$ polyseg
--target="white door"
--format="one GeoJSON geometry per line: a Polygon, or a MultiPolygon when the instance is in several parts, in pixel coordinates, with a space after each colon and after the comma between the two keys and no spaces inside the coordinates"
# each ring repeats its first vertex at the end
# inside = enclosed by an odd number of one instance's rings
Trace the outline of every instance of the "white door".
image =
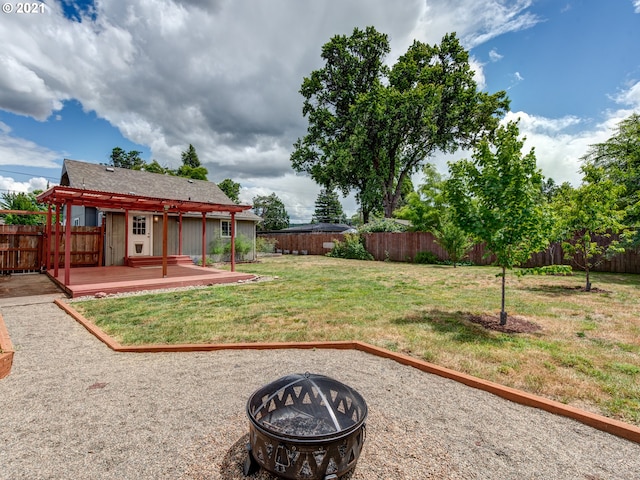
{"type": "Polygon", "coordinates": [[[129,218],[129,223],[128,227],[129,231],[129,236],[128,255],[133,257],[138,256],[150,256],[152,253],[152,215],[140,213],[130,213],[129,218]]]}

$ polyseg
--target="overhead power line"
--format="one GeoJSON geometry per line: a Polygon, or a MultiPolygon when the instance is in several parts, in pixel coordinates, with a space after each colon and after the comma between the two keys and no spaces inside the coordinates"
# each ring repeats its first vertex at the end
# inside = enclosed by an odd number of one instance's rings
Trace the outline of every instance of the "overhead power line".
{"type": "Polygon", "coordinates": [[[48,177],[43,175],[36,175],[38,174],[19,172],[7,170],[1,169],[0,168],[0,172],[8,173],[16,175],[21,175],[31,177],[41,177],[51,181],[58,182],[59,178],[48,177]]]}

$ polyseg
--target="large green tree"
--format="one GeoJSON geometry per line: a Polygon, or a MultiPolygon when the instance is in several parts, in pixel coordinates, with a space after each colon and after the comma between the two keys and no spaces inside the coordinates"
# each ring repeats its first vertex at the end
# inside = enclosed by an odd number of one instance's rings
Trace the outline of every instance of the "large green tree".
{"type": "Polygon", "coordinates": [[[523,141],[518,139],[519,131],[516,123],[511,122],[507,125],[499,128],[493,141],[483,139],[475,149],[472,160],[463,160],[449,164],[450,175],[446,189],[447,199],[451,206],[453,219],[458,226],[474,237],[484,242],[488,250],[496,256],[496,264],[502,268],[502,291],[500,321],[502,325],[506,324],[505,295],[506,270],[525,262],[533,253],[544,249],[548,242],[547,235],[550,224],[543,197],[542,183],[544,178],[537,166],[533,149],[526,155],[522,154],[523,141]]]}
{"type": "Polygon", "coordinates": [[[239,203],[239,196],[241,185],[231,179],[227,178],[222,181],[223,182],[218,183],[218,187],[233,201],[236,203],[239,203]]]}
{"type": "Polygon", "coordinates": [[[289,216],[286,210],[283,202],[279,199],[275,193],[273,193],[267,196],[257,196],[253,198],[253,209],[256,215],[262,217],[262,221],[258,225],[258,229],[263,231],[274,230],[280,230],[289,227],[289,216]]]}
{"type": "Polygon", "coordinates": [[[589,166],[602,167],[604,175],[615,184],[624,187],[617,200],[618,207],[625,210],[625,223],[636,229],[635,246],[640,245],[640,188],[640,113],[634,113],[619,123],[614,133],[607,141],[592,145],[584,159],[589,166]]]}
{"type": "Polygon", "coordinates": [[[478,139],[495,130],[500,116],[507,110],[509,104],[504,91],[491,95],[478,91],[469,62],[469,56],[454,34],[445,35],[440,44],[432,46],[416,41],[394,66],[389,68],[384,61],[390,50],[388,37],[368,26],[364,31],[356,28],[351,36],[337,35],[321,48],[325,66],[304,79],[300,92],[304,96],[303,115],[308,118],[307,134],[295,143],[291,159],[294,170],[309,173],[315,181],[325,186],[333,184],[345,193],[354,189],[366,221],[370,211],[380,207],[386,217],[391,217],[401,197],[404,180],[417,171],[423,162],[438,151],[453,152],[459,148],[473,146],[478,139]]]}
{"type": "Polygon", "coordinates": [[[315,209],[312,222],[317,223],[342,223],[346,222],[346,217],[337,194],[334,190],[328,189],[322,189],[318,195],[315,202],[315,209]]]}
{"type": "Polygon", "coordinates": [[[624,227],[623,223],[625,212],[619,206],[619,199],[624,193],[625,186],[616,184],[607,174],[604,168],[587,164],[583,166],[583,183],[577,189],[570,191],[567,200],[560,209],[560,223],[566,233],[567,240],[561,244],[566,258],[572,260],[586,272],[585,291],[591,291],[590,271],[603,261],[623,252],[624,248],[611,236],[622,231],[624,227]]]}

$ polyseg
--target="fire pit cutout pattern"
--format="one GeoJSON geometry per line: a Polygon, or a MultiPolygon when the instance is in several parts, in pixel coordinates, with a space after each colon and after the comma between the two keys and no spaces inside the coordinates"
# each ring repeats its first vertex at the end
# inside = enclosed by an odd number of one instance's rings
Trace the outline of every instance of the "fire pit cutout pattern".
{"type": "Polygon", "coordinates": [[[245,465],[245,475],[249,475],[261,467],[282,478],[289,479],[329,480],[338,478],[354,468],[363,446],[365,438],[365,422],[367,415],[367,405],[359,393],[350,387],[323,375],[307,373],[288,375],[258,389],[247,401],[247,412],[250,422],[250,429],[247,461],[245,465]]]}

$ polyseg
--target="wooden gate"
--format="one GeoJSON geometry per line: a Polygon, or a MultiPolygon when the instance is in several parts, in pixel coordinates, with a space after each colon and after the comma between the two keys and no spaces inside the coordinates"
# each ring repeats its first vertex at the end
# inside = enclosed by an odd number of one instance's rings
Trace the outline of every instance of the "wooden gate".
{"type": "Polygon", "coordinates": [[[35,225],[0,225],[0,273],[5,274],[17,272],[28,272],[39,271],[43,264],[44,242],[43,227],[35,225]]]}
{"type": "MultiPolygon", "coordinates": [[[[46,227],[41,225],[0,225],[0,274],[35,272],[43,270],[46,266],[46,227]]],[[[71,267],[92,266],[100,266],[103,262],[103,246],[104,230],[100,227],[71,227],[71,267]]],[[[64,268],[65,237],[64,232],[65,227],[61,227],[58,260],[58,265],[64,268]]],[[[50,263],[55,262],[54,232],[50,244],[50,263]]]]}

